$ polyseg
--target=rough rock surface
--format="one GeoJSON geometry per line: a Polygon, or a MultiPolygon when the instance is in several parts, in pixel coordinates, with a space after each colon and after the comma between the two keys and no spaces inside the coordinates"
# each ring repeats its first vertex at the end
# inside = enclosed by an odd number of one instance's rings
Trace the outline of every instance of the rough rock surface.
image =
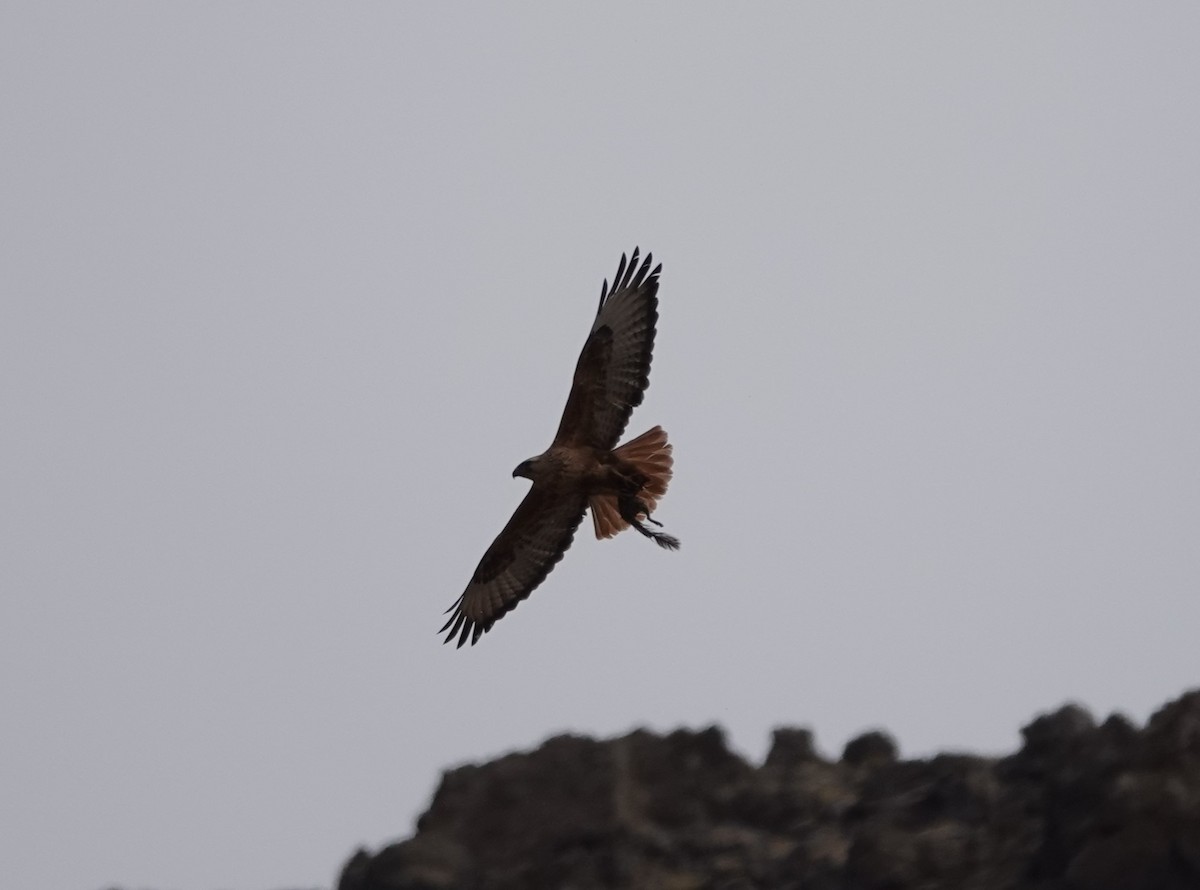
{"type": "Polygon", "coordinates": [[[1141,730],[1118,715],[1098,725],[1086,711],[1070,704],[1025,726],[1021,750],[1002,759],[946,754],[927,760],[902,761],[888,735],[872,731],[848,743],[839,761],[820,758],[806,729],[778,729],[764,765],[755,767],[727,749],[721,730],[681,731],[662,737],[641,731],[605,742],[571,735],[552,738],[532,753],[512,754],[481,766],[466,766],[447,772],[414,837],[372,854],[360,850],[344,866],[338,890],[522,890],[618,888],[649,890],[800,890],[1002,890],[1200,890],[1200,689],[1164,706],[1141,730]]]}

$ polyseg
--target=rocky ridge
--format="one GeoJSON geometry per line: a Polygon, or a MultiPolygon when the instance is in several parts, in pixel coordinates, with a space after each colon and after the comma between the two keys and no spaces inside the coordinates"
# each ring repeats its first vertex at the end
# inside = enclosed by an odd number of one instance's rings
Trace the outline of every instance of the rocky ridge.
{"type": "Polygon", "coordinates": [[[1016,753],[998,759],[948,753],[926,760],[900,760],[893,740],[878,731],[851,740],[837,761],[819,757],[807,729],[778,729],[765,763],[755,767],[728,749],[719,728],[660,736],[644,731],[605,741],[569,735],[550,739],[537,750],[447,772],[414,836],[372,854],[360,849],[344,866],[337,890],[517,890],[627,888],[674,890],[908,890],[1002,890],[1200,890],[1200,694],[1198,689],[1164,706],[1141,729],[1119,715],[1098,724],[1087,711],[1073,704],[1039,717],[1022,730],[1023,744],[1016,753]]]}

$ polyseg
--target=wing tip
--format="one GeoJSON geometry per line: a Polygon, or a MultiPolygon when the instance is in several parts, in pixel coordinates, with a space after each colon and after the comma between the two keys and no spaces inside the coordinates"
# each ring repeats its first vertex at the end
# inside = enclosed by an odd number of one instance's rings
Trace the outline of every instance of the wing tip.
{"type": "MultiPolygon", "coordinates": [[[[468,619],[459,607],[451,617],[438,632],[440,634],[448,632],[443,641],[443,645],[450,643],[457,637],[456,649],[461,649],[470,636],[470,645],[474,646],[483,634],[489,631],[494,621],[478,621],[468,619]]],[[[451,608],[452,610],[461,604],[457,602],[451,608]]]]}
{"type": "Polygon", "coordinates": [[[606,301],[618,291],[632,287],[637,288],[645,284],[656,289],[662,268],[661,262],[652,268],[653,252],[646,253],[639,268],[638,261],[641,257],[640,246],[635,246],[631,254],[622,253],[616,274],[611,281],[611,288],[607,277],[603,280],[597,314],[604,308],[606,301]]]}

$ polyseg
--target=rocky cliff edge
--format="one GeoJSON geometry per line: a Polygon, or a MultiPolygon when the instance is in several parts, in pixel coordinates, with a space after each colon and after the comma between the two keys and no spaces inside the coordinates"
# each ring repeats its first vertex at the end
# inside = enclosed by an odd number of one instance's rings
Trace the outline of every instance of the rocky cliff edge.
{"type": "Polygon", "coordinates": [[[807,729],[778,729],[765,763],[756,767],[728,749],[721,730],[678,731],[664,737],[643,731],[604,741],[570,735],[551,738],[537,750],[447,772],[414,836],[372,854],[360,849],[344,866],[338,890],[477,890],[639,888],[650,890],[788,890],[861,890],[1034,888],[1050,890],[1200,890],[1200,689],[1162,707],[1142,729],[1115,715],[1098,724],[1087,711],[1070,704],[1025,726],[1020,751],[998,759],[947,753],[927,760],[899,760],[893,740],[877,731],[853,739],[836,762],[818,756],[807,729]]]}

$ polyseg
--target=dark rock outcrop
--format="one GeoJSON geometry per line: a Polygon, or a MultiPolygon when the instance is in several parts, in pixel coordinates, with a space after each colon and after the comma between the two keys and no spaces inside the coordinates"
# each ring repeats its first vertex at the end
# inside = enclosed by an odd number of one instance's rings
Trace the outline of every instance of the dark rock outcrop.
{"type": "Polygon", "coordinates": [[[338,890],[519,890],[618,888],[646,890],[907,890],[1004,890],[1200,890],[1200,690],[1162,707],[1142,730],[1117,715],[1097,725],[1088,712],[1072,704],[1038,718],[1023,730],[1024,745],[1012,756],[995,759],[949,754],[922,761],[900,761],[894,741],[882,732],[870,732],[848,743],[839,761],[820,758],[807,729],[777,729],[765,764],[756,768],[729,751],[718,728],[659,736],[640,731],[607,742],[572,736],[553,737],[537,750],[447,772],[414,837],[371,854],[359,850],[344,867],[338,890]]]}

